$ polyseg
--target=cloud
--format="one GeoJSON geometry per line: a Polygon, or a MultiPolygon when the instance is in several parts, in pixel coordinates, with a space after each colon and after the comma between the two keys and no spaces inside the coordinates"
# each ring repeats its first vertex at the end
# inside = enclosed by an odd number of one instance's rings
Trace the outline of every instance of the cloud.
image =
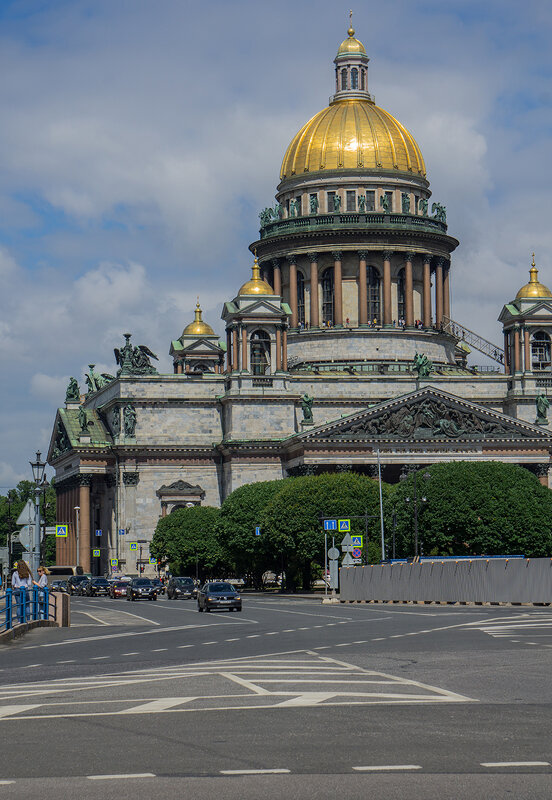
{"type": "Polygon", "coordinates": [[[69,381],[69,376],[52,376],[41,373],[37,373],[31,377],[31,391],[37,398],[46,399],[54,403],[59,403],[64,397],[66,388],[69,381]]]}
{"type": "Polygon", "coordinates": [[[19,481],[26,479],[29,480],[30,476],[16,471],[11,464],[1,461],[0,462],[0,490],[4,495],[7,489],[15,487],[19,481]]]}

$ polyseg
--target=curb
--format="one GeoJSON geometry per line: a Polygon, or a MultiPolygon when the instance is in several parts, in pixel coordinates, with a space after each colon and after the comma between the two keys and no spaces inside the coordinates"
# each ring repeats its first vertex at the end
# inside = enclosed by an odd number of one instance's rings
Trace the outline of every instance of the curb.
{"type": "Polygon", "coordinates": [[[0,644],[3,644],[20,637],[29,631],[36,628],[57,627],[57,623],[51,620],[34,620],[27,623],[18,624],[6,631],[0,633],[0,644]]]}

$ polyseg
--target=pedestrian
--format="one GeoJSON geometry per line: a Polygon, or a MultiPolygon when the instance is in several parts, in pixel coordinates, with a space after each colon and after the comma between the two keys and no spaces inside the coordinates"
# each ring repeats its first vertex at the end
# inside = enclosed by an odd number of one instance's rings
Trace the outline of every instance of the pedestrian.
{"type": "Polygon", "coordinates": [[[12,580],[13,597],[17,607],[18,621],[21,623],[26,622],[28,601],[28,590],[32,585],[32,574],[26,562],[20,560],[17,565],[17,569],[13,571],[12,580]]]}
{"type": "Polygon", "coordinates": [[[44,590],[48,587],[47,569],[42,565],[40,565],[37,570],[38,574],[38,581],[32,581],[33,585],[37,586],[39,590],[39,619],[45,619],[48,617],[47,610],[45,606],[45,600],[46,594],[44,590]]]}

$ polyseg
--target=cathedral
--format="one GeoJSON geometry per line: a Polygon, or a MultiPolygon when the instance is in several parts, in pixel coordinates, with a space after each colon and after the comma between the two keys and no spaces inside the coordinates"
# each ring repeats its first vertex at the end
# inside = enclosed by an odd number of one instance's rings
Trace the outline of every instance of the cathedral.
{"type": "Polygon", "coordinates": [[[54,422],[48,460],[55,470],[58,522],[67,524],[68,535],[57,539],[57,563],[78,564],[93,574],[150,568],[147,548],[159,519],[179,507],[200,504],[219,506],[234,489],[248,483],[299,475],[348,470],[374,475],[379,456],[384,481],[395,482],[405,470],[453,460],[494,460],[526,466],[547,486],[552,448],[547,393],[551,386],[552,292],[540,282],[533,257],[528,281],[500,311],[504,340],[497,346],[464,327],[451,316],[452,255],[460,242],[448,233],[445,205],[433,200],[422,151],[410,132],[376,102],[370,90],[366,49],[351,27],[336,53],[334,93],[329,104],[296,133],[284,154],[274,205],[261,211],[259,237],[251,245],[250,276],[221,310],[226,334],[222,342],[196,306],[194,318],[170,345],[173,373],[158,374],[155,353],[126,333],[115,352],[114,374],[97,374],[90,364],[85,395],[73,378],[54,422]],[[468,354],[477,348],[495,367],[468,367],[468,354]]]}

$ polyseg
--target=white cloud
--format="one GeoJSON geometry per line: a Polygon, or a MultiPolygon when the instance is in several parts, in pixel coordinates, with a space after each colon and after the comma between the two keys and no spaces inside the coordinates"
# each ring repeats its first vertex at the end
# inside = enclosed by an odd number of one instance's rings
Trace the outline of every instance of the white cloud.
{"type": "Polygon", "coordinates": [[[42,373],[35,373],[31,379],[31,392],[37,397],[43,399],[59,404],[65,395],[65,390],[69,381],[69,376],[53,376],[42,373]]]}
{"type": "Polygon", "coordinates": [[[7,489],[15,487],[19,481],[26,479],[29,480],[30,476],[16,471],[11,464],[1,461],[0,462],[0,492],[5,493],[7,489]]]}

